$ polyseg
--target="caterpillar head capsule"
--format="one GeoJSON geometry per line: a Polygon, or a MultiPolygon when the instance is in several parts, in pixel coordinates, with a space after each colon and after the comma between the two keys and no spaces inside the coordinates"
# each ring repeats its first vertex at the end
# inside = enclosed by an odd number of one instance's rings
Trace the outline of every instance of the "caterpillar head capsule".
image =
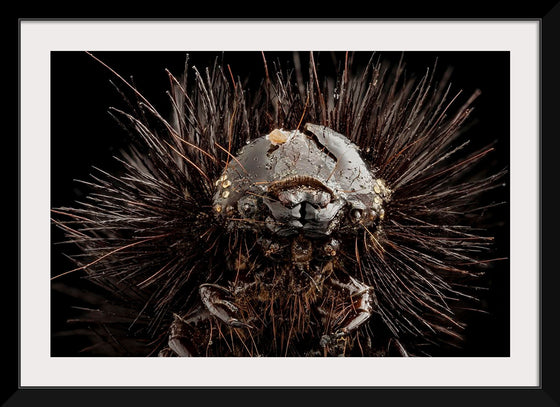
{"type": "Polygon", "coordinates": [[[339,234],[352,234],[367,228],[376,228],[383,217],[385,204],[391,194],[381,179],[376,179],[375,174],[362,159],[358,148],[345,136],[327,127],[313,124],[306,124],[303,131],[275,129],[269,134],[256,139],[241,149],[239,155],[231,160],[216,183],[217,188],[214,197],[214,208],[217,216],[224,219],[230,229],[238,227],[252,229],[256,232],[282,237],[300,235],[313,239],[339,234]]]}

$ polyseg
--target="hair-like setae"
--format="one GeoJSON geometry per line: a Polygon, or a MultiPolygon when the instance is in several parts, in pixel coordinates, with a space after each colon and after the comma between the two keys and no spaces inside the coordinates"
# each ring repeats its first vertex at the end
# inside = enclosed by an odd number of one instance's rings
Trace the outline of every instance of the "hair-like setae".
{"type": "MultiPolygon", "coordinates": [[[[169,74],[172,115],[161,114],[132,83],[113,72],[127,107],[110,111],[131,136],[131,145],[119,156],[120,171],[110,173],[99,168],[85,184],[91,193],[77,205],[53,208],[53,222],[65,232],[65,241],[80,249],[72,255],[73,269],[60,271],[53,281],[53,287],[70,274],[80,273],[101,289],[87,293],[91,306],[72,321],[76,334],[88,336],[91,355],[321,356],[447,355],[464,346],[464,330],[471,313],[485,310],[480,295],[486,268],[496,260],[487,212],[496,204],[490,192],[503,187],[506,170],[487,165],[494,147],[472,141],[466,130],[478,91],[466,95],[449,85],[450,73],[428,68],[423,75],[408,77],[404,58],[391,66],[375,54],[364,63],[355,63],[353,53],[337,53],[333,73],[323,74],[316,53],[297,55],[291,63],[268,58],[264,52],[259,72],[263,73],[261,85],[248,88],[244,78],[235,77],[236,68],[218,57],[208,66],[191,66],[187,60],[183,76],[169,74]],[[250,204],[222,205],[218,197],[229,196],[234,168],[253,187],[261,187],[244,160],[263,161],[277,153],[281,160],[287,138],[295,137],[324,154],[324,163],[335,162],[332,173],[347,164],[349,170],[372,172],[373,198],[377,203],[369,224],[358,218],[348,221],[353,209],[348,198],[325,233],[322,229],[318,237],[269,226],[275,210],[253,191],[241,191],[255,197],[252,216],[242,213],[250,204]],[[343,164],[345,151],[335,150],[334,133],[347,137],[365,163],[343,164]],[[267,134],[272,146],[262,157],[248,150],[267,134]],[[307,123],[329,130],[322,140],[307,123]]],[[[302,193],[309,202],[329,194],[335,200],[330,176],[323,181],[298,173],[286,182],[270,181],[277,175],[270,166],[260,170],[269,177],[263,191],[281,201],[302,193]]],[[[302,219],[310,214],[309,210],[297,213],[302,219]]]]}

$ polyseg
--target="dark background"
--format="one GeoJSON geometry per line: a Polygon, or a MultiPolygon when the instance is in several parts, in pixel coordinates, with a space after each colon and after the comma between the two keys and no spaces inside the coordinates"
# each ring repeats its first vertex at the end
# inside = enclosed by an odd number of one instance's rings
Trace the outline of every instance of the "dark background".
{"type": "MultiPolygon", "coordinates": [[[[123,88],[122,82],[110,71],[84,52],[52,52],[51,110],[52,108],[51,147],[51,207],[72,206],[74,201],[83,199],[88,190],[74,180],[88,180],[92,165],[109,171],[116,166],[113,156],[128,143],[128,137],[108,113],[108,107],[126,108],[121,96],[110,81],[123,88]]],[[[464,95],[469,95],[477,88],[483,92],[475,103],[475,124],[470,131],[471,139],[482,146],[496,140],[496,150],[490,164],[500,168],[508,167],[509,158],[509,54],[505,52],[404,52],[407,72],[420,76],[437,61],[437,70],[441,73],[449,66],[453,67],[452,83],[454,90],[464,89],[464,95]]],[[[167,92],[170,83],[165,68],[178,77],[183,72],[186,52],[95,52],[97,56],[128,81],[133,74],[133,83],[162,114],[170,112],[167,92]]],[[[486,298],[489,315],[480,314],[467,331],[468,339],[466,349],[460,354],[466,356],[509,356],[509,261],[502,261],[489,271],[491,282],[486,298]]],[[[265,72],[261,52],[225,52],[223,61],[230,66],[234,76],[249,77],[248,92],[257,87],[265,72]]],[[[496,257],[509,257],[509,182],[506,187],[497,191],[494,200],[506,202],[495,214],[496,257]]],[[[76,305],[76,300],[55,289],[52,294],[52,322],[53,334],[65,329],[65,320],[73,314],[70,306],[76,305]]],[[[72,248],[54,243],[52,247],[52,276],[73,268],[63,253],[72,253],[72,248]]],[[[82,346],[68,337],[54,335],[52,345],[53,355],[74,353],[82,346]]],[[[195,52],[189,54],[189,65],[196,65],[201,71],[221,53],[195,52]]],[[[324,73],[332,67],[333,56],[326,51],[315,57],[320,63],[319,70],[324,73]]],[[[84,284],[76,273],[54,281],[79,286],[84,284]]],[[[381,52],[382,59],[396,64],[401,57],[402,52],[381,52]]],[[[284,61],[291,59],[291,53],[266,53],[268,64],[277,57],[284,61]]],[[[60,242],[63,238],[59,229],[52,227],[52,242],[60,242]]],[[[372,53],[365,53],[358,58],[366,62],[372,53]]],[[[302,53],[302,59],[307,59],[307,53],[302,53]]]]}

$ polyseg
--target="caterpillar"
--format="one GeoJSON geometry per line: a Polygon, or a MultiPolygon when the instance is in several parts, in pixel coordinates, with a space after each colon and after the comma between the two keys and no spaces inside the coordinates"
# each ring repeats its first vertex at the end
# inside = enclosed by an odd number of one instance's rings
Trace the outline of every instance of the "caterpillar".
{"type": "MultiPolygon", "coordinates": [[[[183,73],[161,72],[168,85],[167,99],[156,106],[135,79],[128,79],[106,61],[115,55],[135,61],[150,59],[147,54],[107,53],[83,54],[79,57],[111,77],[121,106],[109,110],[127,138],[115,150],[109,169],[97,168],[79,182],[80,198],[52,206],[53,236],[60,237],[52,251],[67,254],[62,266],[53,266],[53,355],[200,356],[413,356],[494,355],[507,353],[507,173],[506,78],[506,55],[494,53],[240,52],[171,54],[185,63],[183,73]],[[482,91],[457,89],[451,81],[455,74],[440,61],[455,58],[469,70],[476,61],[487,67],[489,79],[482,79],[482,91]],[[486,93],[497,102],[477,121],[477,105],[486,93]]],[[[61,53],[52,57],[57,68],[75,53],[61,53]]],[[[62,119],[54,127],[77,130],[62,119]]],[[[484,75],[466,80],[469,86],[484,75]]],[[[58,83],[69,80],[65,71],[58,83]]],[[[152,55],[163,60],[169,53],[152,55]]]]}

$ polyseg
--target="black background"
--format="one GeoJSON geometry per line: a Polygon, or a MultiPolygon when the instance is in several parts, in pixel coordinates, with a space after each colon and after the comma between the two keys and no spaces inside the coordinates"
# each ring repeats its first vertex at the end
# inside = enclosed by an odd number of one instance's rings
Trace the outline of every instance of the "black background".
{"type": "MultiPolygon", "coordinates": [[[[72,206],[74,201],[83,199],[88,190],[77,179],[88,180],[93,166],[110,171],[118,165],[112,156],[129,143],[128,136],[108,113],[109,106],[127,109],[121,95],[109,81],[115,82],[119,87],[126,87],[116,75],[85,52],[52,52],[51,57],[52,86],[51,171],[52,207],[72,206]]],[[[474,125],[469,131],[472,144],[480,147],[495,141],[496,149],[487,165],[500,169],[508,167],[509,151],[509,52],[404,52],[383,52],[378,54],[383,60],[396,64],[404,56],[407,74],[421,76],[436,63],[436,78],[448,67],[453,68],[452,83],[454,91],[463,90],[465,98],[479,88],[482,93],[475,103],[474,125]]],[[[498,262],[489,272],[491,287],[484,299],[490,314],[479,314],[470,322],[465,349],[457,353],[458,356],[509,356],[509,261],[498,262]]],[[[178,77],[183,71],[187,52],[95,52],[94,54],[125,79],[135,85],[150,102],[165,116],[170,108],[166,92],[169,88],[169,80],[165,68],[178,77]]],[[[225,64],[230,66],[232,74],[248,80],[247,91],[255,90],[266,72],[261,52],[191,52],[189,56],[189,65],[195,65],[201,71],[218,57],[223,55],[225,64]]],[[[494,228],[492,232],[496,237],[496,258],[509,257],[509,189],[507,185],[495,192],[494,201],[506,203],[494,212],[494,228]]],[[[65,321],[71,314],[70,306],[82,304],[54,289],[52,296],[52,322],[53,334],[65,329],[65,321]]],[[[71,337],[54,335],[52,345],[52,356],[73,355],[83,345],[71,337]]],[[[52,274],[57,275],[74,268],[62,253],[72,253],[72,248],[55,244],[52,251],[52,274]]],[[[333,54],[325,51],[315,55],[319,72],[333,73],[334,61],[343,61],[344,53],[333,54]]],[[[268,65],[278,59],[283,63],[291,59],[292,52],[265,52],[268,65]]],[[[80,272],[52,281],[78,286],[82,285],[80,272]]],[[[355,55],[357,64],[364,63],[371,57],[371,51],[355,55]]],[[[60,242],[62,238],[60,230],[53,227],[52,233],[53,242],[60,242]]],[[[308,52],[302,52],[302,60],[308,59],[308,52]]]]}

